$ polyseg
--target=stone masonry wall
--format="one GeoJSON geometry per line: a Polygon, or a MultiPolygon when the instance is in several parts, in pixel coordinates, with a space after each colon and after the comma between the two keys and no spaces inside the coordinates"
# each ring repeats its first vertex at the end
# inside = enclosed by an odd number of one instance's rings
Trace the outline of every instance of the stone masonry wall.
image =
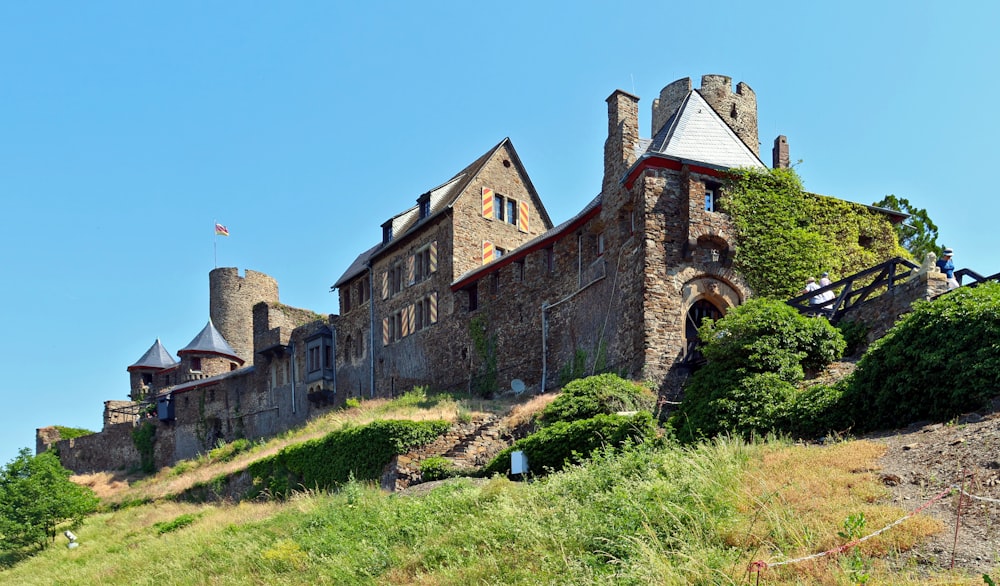
{"type": "Polygon", "coordinates": [[[521,175],[515,162],[516,158],[509,145],[506,145],[485,163],[473,182],[469,184],[453,205],[453,214],[451,228],[453,232],[453,266],[450,279],[457,279],[467,272],[482,266],[482,246],[484,240],[491,241],[494,246],[509,251],[545,232],[552,227],[541,212],[541,202],[530,193],[528,178],[521,175]],[[529,213],[528,232],[521,231],[518,226],[495,218],[484,218],[482,212],[482,191],[484,187],[493,190],[495,194],[521,202],[528,201],[529,213]]]}
{"type": "Polygon", "coordinates": [[[948,291],[946,276],[935,267],[931,267],[930,271],[916,273],[905,282],[867,301],[856,309],[850,309],[843,316],[843,321],[860,321],[868,326],[867,342],[870,344],[885,335],[902,315],[909,312],[914,301],[927,300],[948,291]]]}
{"type": "Polygon", "coordinates": [[[133,442],[132,435],[134,426],[131,422],[107,426],[102,432],[57,442],[54,447],[58,450],[60,461],[64,467],[76,473],[87,473],[108,470],[125,470],[140,467],[140,455],[133,442]]]}

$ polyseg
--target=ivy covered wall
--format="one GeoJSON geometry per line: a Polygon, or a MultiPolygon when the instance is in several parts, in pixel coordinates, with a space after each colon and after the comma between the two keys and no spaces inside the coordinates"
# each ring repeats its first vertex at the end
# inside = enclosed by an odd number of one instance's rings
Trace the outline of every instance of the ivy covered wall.
{"type": "Polygon", "coordinates": [[[810,276],[817,278],[825,271],[834,281],[897,256],[910,256],[899,245],[895,231],[887,216],[859,204],[806,192],[798,175],[791,169],[771,169],[767,170],[733,169],[727,175],[722,204],[731,217],[736,229],[736,251],[733,267],[742,274],[756,296],[788,299],[798,294],[810,276]]]}

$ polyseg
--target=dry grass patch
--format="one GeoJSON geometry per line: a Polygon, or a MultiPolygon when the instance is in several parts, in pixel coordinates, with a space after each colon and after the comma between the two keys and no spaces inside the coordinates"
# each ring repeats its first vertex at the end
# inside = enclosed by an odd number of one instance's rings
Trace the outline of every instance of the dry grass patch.
{"type": "MultiPolygon", "coordinates": [[[[839,547],[850,540],[838,534],[846,531],[845,520],[852,516],[864,515],[864,525],[856,530],[855,538],[868,535],[906,515],[908,511],[884,503],[891,495],[877,477],[878,460],[887,448],[870,442],[854,441],[826,447],[796,446],[767,450],[757,469],[747,474],[737,506],[744,515],[726,538],[730,545],[757,551],[754,558],[769,561],[777,561],[809,555],[839,547]]],[[[928,536],[941,530],[940,523],[928,517],[917,516],[861,544],[860,551],[870,559],[909,549],[928,536]]],[[[839,563],[837,556],[829,556],[812,562],[782,567],[777,573],[793,579],[808,579],[808,583],[837,584],[828,566],[839,563]]],[[[873,575],[879,572],[878,564],[872,564],[873,575]]]]}

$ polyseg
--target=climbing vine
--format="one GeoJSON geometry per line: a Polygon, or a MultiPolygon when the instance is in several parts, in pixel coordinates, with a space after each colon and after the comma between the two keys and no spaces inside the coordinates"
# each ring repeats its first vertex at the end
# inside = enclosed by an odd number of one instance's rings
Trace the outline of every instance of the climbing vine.
{"type": "Polygon", "coordinates": [[[799,293],[809,276],[818,277],[825,270],[835,280],[897,256],[909,256],[900,246],[892,225],[885,216],[862,205],[806,192],[797,174],[791,169],[758,170],[752,169],[735,169],[728,172],[723,205],[732,217],[736,229],[734,266],[745,278],[756,295],[786,299],[799,293]]]}
{"type": "Polygon", "coordinates": [[[143,472],[147,473],[151,473],[155,471],[155,464],[154,447],[156,426],[148,421],[141,424],[133,430],[132,435],[133,442],[140,456],[140,467],[143,472]]]}
{"type": "Polygon", "coordinates": [[[469,322],[469,333],[473,343],[473,347],[479,359],[480,365],[478,371],[473,377],[472,390],[479,395],[487,398],[491,397],[498,387],[498,374],[496,352],[496,336],[488,333],[490,330],[486,321],[482,316],[477,316],[469,322]]]}

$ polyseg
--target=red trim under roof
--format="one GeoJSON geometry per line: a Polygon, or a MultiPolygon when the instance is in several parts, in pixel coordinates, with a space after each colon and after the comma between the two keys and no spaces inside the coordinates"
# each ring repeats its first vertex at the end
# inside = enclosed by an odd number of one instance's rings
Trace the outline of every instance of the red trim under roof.
{"type": "Polygon", "coordinates": [[[723,171],[715,168],[705,167],[670,158],[649,156],[640,160],[630,171],[623,181],[627,189],[632,189],[633,185],[640,174],[647,169],[667,169],[679,171],[686,165],[691,172],[708,175],[715,177],[722,177],[723,171]]]}
{"type": "Polygon", "coordinates": [[[525,248],[516,250],[487,265],[490,268],[482,269],[475,269],[473,274],[463,278],[451,285],[451,290],[455,292],[477,281],[484,276],[490,274],[496,270],[526,256],[531,253],[545,248],[553,242],[559,239],[567,232],[574,230],[588,221],[600,212],[603,205],[599,203],[590,210],[569,224],[550,235],[542,238],[536,242],[525,248]]]}

